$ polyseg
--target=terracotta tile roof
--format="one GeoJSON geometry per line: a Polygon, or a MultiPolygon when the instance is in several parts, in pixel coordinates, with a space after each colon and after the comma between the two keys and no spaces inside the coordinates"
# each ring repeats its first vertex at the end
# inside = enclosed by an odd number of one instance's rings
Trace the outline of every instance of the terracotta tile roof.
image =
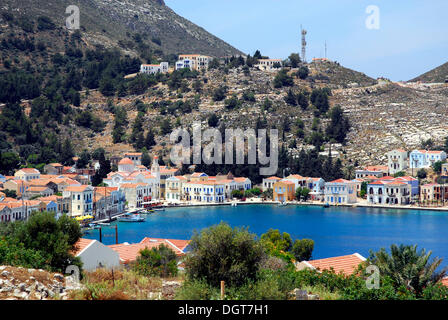
{"type": "Polygon", "coordinates": [[[96,241],[96,240],[81,238],[75,243],[74,248],[74,249],[70,251],[74,256],[77,256],[82,253],[83,249],[84,250],[94,242],[96,241]]]}
{"type": "Polygon", "coordinates": [[[343,178],[339,179],[329,182],[332,183],[349,183],[350,181],[345,179],[341,179],[343,178]]]}
{"type": "Polygon", "coordinates": [[[375,166],[366,166],[365,170],[368,171],[387,171],[388,169],[388,167],[386,166],[377,165],[375,166]]]}
{"type": "Polygon", "coordinates": [[[349,255],[329,258],[316,260],[306,261],[306,265],[307,264],[320,271],[333,269],[337,274],[342,273],[346,275],[351,275],[355,271],[359,264],[366,260],[366,259],[357,253],[353,253],[355,254],[349,255]]]}
{"type": "Polygon", "coordinates": [[[238,177],[234,178],[234,181],[237,182],[244,182],[248,180],[248,178],[242,177],[238,177]]]}
{"type": "Polygon", "coordinates": [[[47,165],[50,165],[48,166],[59,167],[63,167],[63,165],[59,163],[51,163],[47,165]]]}
{"type": "Polygon", "coordinates": [[[381,178],[378,179],[381,180],[394,180],[395,178],[391,176],[385,176],[381,178]]]}
{"type": "Polygon", "coordinates": [[[126,155],[124,156],[142,156],[142,153],[140,152],[129,152],[124,154],[126,155]]]}
{"type": "Polygon", "coordinates": [[[189,244],[190,244],[191,240],[182,240],[172,239],[168,239],[152,238],[146,237],[139,243],[146,243],[150,242],[154,240],[159,241],[163,241],[168,242],[180,249],[182,251],[184,251],[189,244]]]}
{"type": "Polygon", "coordinates": [[[21,171],[25,173],[36,174],[40,174],[40,173],[37,169],[33,168],[23,168],[17,171],[21,171]]]}
{"type": "Polygon", "coordinates": [[[40,197],[39,200],[44,201],[53,201],[55,202],[61,199],[63,199],[63,197],[62,196],[52,195],[50,196],[44,197],[40,197]]]}
{"type": "Polygon", "coordinates": [[[281,178],[274,176],[267,178],[267,180],[281,180],[281,178]]]}
{"type": "Polygon", "coordinates": [[[50,188],[43,186],[31,186],[26,190],[29,191],[40,192],[48,190],[50,188]]]}
{"type": "Polygon", "coordinates": [[[140,254],[140,251],[146,249],[144,248],[150,249],[159,247],[162,244],[164,244],[171,248],[177,254],[175,255],[181,256],[185,254],[185,253],[181,251],[175,246],[165,240],[162,241],[154,239],[154,241],[149,240],[144,243],[130,244],[125,243],[116,245],[109,245],[108,247],[115,251],[119,254],[121,261],[126,264],[130,262],[135,261],[140,254]]]}
{"type": "Polygon", "coordinates": [[[124,157],[126,158],[121,159],[118,163],[118,165],[122,165],[133,164],[133,161],[131,159],[124,157]]]}
{"type": "Polygon", "coordinates": [[[441,284],[447,287],[448,287],[448,277],[444,277],[440,282],[441,282],[441,284]]]}
{"type": "Polygon", "coordinates": [[[89,187],[91,186],[87,185],[82,185],[80,186],[68,186],[65,190],[65,191],[74,192],[83,192],[89,187]]]}
{"type": "Polygon", "coordinates": [[[301,180],[306,179],[306,178],[300,175],[296,174],[292,175],[291,175],[286,178],[289,179],[296,179],[301,180]]]}

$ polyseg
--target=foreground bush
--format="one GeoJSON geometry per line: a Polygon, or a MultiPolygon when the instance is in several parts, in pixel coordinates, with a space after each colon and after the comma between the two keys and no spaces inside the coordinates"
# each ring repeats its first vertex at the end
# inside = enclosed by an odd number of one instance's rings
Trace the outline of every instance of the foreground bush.
{"type": "Polygon", "coordinates": [[[65,272],[67,265],[76,265],[81,268],[82,264],[79,258],[74,257],[70,252],[76,243],[82,235],[79,223],[65,215],[56,220],[53,213],[47,212],[36,212],[31,215],[27,221],[18,221],[6,224],[0,224],[0,236],[10,249],[4,249],[5,255],[0,255],[0,261],[12,265],[47,269],[54,272],[65,272]]]}
{"type": "Polygon", "coordinates": [[[175,251],[163,244],[158,247],[150,249],[146,248],[140,251],[140,257],[139,255],[136,262],[133,267],[134,271],[141,275],[148,276],[162,276],[160,277],[176,276],[178,271],[175,251]]]}
{"type": "Polygon", "coordinates": [[[193,236],[190,244],[191,252],[188,256],[185,263],[186,267],[186,272],[189,278],[202,280],[203,279],[209,284],[216,287],[220,285],[220,281],[225,281],[226,285],[231,287],[244,285],[249,280],[255,280],[259,265],[265,255],[262,246],[254,234],[249,233],[247,229],[241,228],[236,228],[232,229],[229,225],[222,223],[221,224],[205,229],[199,234],[197,233],[193,236]]]}

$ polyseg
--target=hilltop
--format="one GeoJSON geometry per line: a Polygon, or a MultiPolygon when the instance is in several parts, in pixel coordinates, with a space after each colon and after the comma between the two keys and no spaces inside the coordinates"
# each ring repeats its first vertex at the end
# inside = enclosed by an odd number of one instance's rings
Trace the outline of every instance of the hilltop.
{"type": "Polygon", "coordinates": [[[32,39],[37,43],[42,42],[56,52],[62,52],[67,44],[68,36],[74,32],[65,29],[65,21],[68,16],[65,9],[70,5],[77,5],[80,10],[80,29],[85,47],[90,48],[99,45],[109,48],[118,48],[124,52],[133,55],[140,53],[139,44],[143,42],[146,50],[159,55],[199,52],[216,57],[241,54],[241,52],[198,26],[178,15],[160,0],[114,0],[110,1],[100,0],[76,0],[40,1],[38,6],[34,1],[22,0],[4,0],[0,9],[0,38],[11,36],[21,39],[32,39]],[[51,19],[48,24],[42,24],[42,16],[51,19]]]}
{"type": "Polygon", "coordinates": [[[441,65],[409,81],[410,82],[418,82],[418,81],[426,83],[442,83],[446,81],[448,81],[448,62],[446,63],[441,65]]]}

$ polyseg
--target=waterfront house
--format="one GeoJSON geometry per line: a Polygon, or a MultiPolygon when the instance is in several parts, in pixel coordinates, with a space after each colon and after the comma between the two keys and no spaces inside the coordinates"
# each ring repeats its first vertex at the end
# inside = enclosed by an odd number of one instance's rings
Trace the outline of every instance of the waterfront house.
{"type": "Polygon", "coordinates": [[[252,188],[252,184],[250,179],[246,177],[236,177],[232,179],[235,182],[236,186],[237,189],[244,192],[245,191],[249,190],[252,188]]]}
{"type": "Polygon", "coordinates": [[[397,149],[391,151],[387,153],[388,165],[389,175],[393,175],[399,172],[404,171],[408,168],[409,160],[408,152],[405,150],[401,149],[397,149]]]}
{"type": "Polygon", "coordinates": [[[325,270],[333,270],[337,274],[344,274],[345,276],[349,276],[353,274],[357,271],[359,265],[367,259],[358,253],[354,253],[354,254],[342,256],[328,258],[315,260],[305,261],[300,262],[296,263],[296,270],[298,271],[306,269],[312,269],[321,272],[325,270]]]}
{"type": "Polygon", "coordinates": [[[166,193],[165,191],[166,196],[166,200],[171,203],[179,203],[182,199],[183,201],[183,195],[182,188],[184,183],[187,182],[187,178],[183,176],[174,176],[167,179],[166,180],[166,193]]]}
{"type": "Polygon", "coordinates": [[[429,204],[435,202],[439,203],[440,202],[443,204],[447,202],[448,200],[448,185],[436,184],[437,183],[433,183],[429,184],[426,184],[420,187],[420,202],[429,204]]]}
{"type": "Polygon", "coordinates": [[[145,197],[150,196],[150,188],[148,184],[144,183],[124,183],[120,185],[119,189],[124,193],[127,204],[129,209],[135,209],[144,207],[145,197]]]}
{"type": "Polygon", "coordinates": [[[402,176],[404,177],[399,177],[394,180],[400,181],[406,183],[411,186],[411,197],[418,197],[419,195],[419,180],[413,177],[409,176],[402,176]]]}
{"type": "Polygon", "coordinates": [[[71,252],[75,257],[79,257],[83,263],[83,269],[89,271],[93,271],[99,268],[116,269],[121,267],[120,262],[120,257],[119,253],[107,246],[103,244],[96,240],[80,238],[74,246],[74,250],[71,252]]]}
{"type": "Polygon", "coordinates": [[[411,185],[408,184],[397,179],[390,181],[378,180],[367,185],[367,196],[368,202],[372,204],[405,205],[410,203],[411,197],[411,185]]]}
{"type": "Polygon", "coordinates": [[[325,183],[324,198],[326,203],[331,205],[344,204],[349,204],[356,203],[357,201],[356,183],[348,180],[342,179],[338,179],[333,181],[325,183]]]}
{"type": "Polygon", "coordinates": [[[265,178],[262,181],[262,191],[264,192],[268,190],[269,189],[273,189],[274,184],[279,181],[283,179],[280,178],[275,176],[271,176],[273,177],[265,178]]]}
{"type": "Polygon", "coordinates": [[[222,182],[212,181],[191,181],[183,184],[182,189],[186,201],[206,203],[223,203],[225,200],[225,186],[222,182]]]}
{"type": "Polygon", "coordinates": [[[167,62],[162,62],[159,64],[142,64],[140,68],[140,73],[147,74],[167,73],[169,70],[169,63],[167,62]]]}
{"type": "Polygon", "coordinates": [[[93,211],[95,216],[101,218],[105,218],[110,215],[114,215],[123,212],[125,208],[125,201],[126,203],[125,193],[117,187],[94,187],[94,196],[93,211]]]}
{"type": "Polygon", "coordinates": [[[273,200],[276,201],[282,202],[287,201],[293,201],[295,198],[295,183],[287,180],[283,180],[276,182],[273,186],[273,200]]]}
{"type": "Polygon", "coordinates": [[[435,162],[442,161],[446,160],[447,157],[445,152],[443,151],[437,151],[419,150],[415,150],[410,153],[409,158],[409,167],[412,169],[428,168],[432,166],[435,162]]]}
{"type": "Polygon", "coordinates": [[[305,187],[307,187],[310,191],[310,196],[311,200],[322,200],[324,196],[325,185],[325,181],[323,178],[319,178],[307,177],[306,179],[306,183],[305,187]]]}
{"type": "Polygon", "coordinates": [[[87,185],[82,185],[80,186],[70,186],[65,189],[63,193],[63,197],[67,197],[71,199],[70,210],[70,216],[79,216],[92,214],[93,210],[93,197],[94,187],[87,185]]]}
{"type": "Polygon", "coordinates": [[[295,175],[291,175],[281,180],[285,181],[289,181],[294,183],[295,190],[300,187],[306,187],[307,185],[307,178],[297,174],[293,174],[295,175]]]}
{"type": "Polygon", "coordinates": [[[28,181],[35,179],[39,179],[40,177],[40,173],[37,169],[33,168],[23,168],[17,171],[16,171],[14,175],[15,179],[19,180],[28,181]]]}

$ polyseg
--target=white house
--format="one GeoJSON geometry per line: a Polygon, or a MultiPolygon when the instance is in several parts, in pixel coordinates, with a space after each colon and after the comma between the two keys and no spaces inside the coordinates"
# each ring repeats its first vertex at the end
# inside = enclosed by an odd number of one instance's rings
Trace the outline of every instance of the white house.
{"type": "Polygon", "coordinates": [[[258,63],[253,66],[259,69],[259,70],[268,71],[273,71],[277,70],[282,67],[283,63],[284,62],[280,59],[258,59],[258,63]]]}
{"type": "Polygon", "coordinates": [[[376,204],[391,204],[404,205],[410,203],[411,193],[411,185],[404,182],[399,181],[397,178],[392,181],[387,181],[381,180],[373,182],[367,185],[367,198],[369,203],[376,204]]]}
{"type": "Polygon", "coordinates": [[[193,182],[187,182],[183,184],[182,188],[183,193],[185,196],[185,200],[194,202],[215,203],[220,203],[225,201],[225,186],[223,183],[215,181],[197,181],[193,182]]]}
{"type": "Polygon", "coordinates": [[[120,257],[118,253],[112,249],[96,240],[87,239],[81,238],[75,245],[75,249],[73,253],[75,257],[79,257],[83,263],[83,269],[89,271],[93,271],[99,268],[104,268],[109,269],[116,268],[120,268],[120,257]]]}
{"type": "Polygon", "coordinates": [[[140,73],[148,74],[167,73],[169,70],[169,63],[167,62],[162,62],[159,64],[142,64],[140,68],[140,73]]]}
{"type": "Polygon", "coordinates": [[[326,202],[331,205],[356,203],[357,201],[356,183],[343,179],[338,179],[333,181],[325,183],[324,197],[326,202]]]}
{"type": "Polygon", "coordinates": [[[401,149],[397,149],[391,151],[387,153],[389,175],[393,175],[398,172],[403,171],[404,171],[408,168],[409,160],[408,152],[405,150],[401,149]]]}
{"type": "Polygon", "coordinates": [[[275,176],[271,176],[273,177],[265,178],[262,181],[262,191],[264,192],[268,190],[269,189],[273,189],[274,184],[279,181],[283,179],[280,178],[275,176]]]}

